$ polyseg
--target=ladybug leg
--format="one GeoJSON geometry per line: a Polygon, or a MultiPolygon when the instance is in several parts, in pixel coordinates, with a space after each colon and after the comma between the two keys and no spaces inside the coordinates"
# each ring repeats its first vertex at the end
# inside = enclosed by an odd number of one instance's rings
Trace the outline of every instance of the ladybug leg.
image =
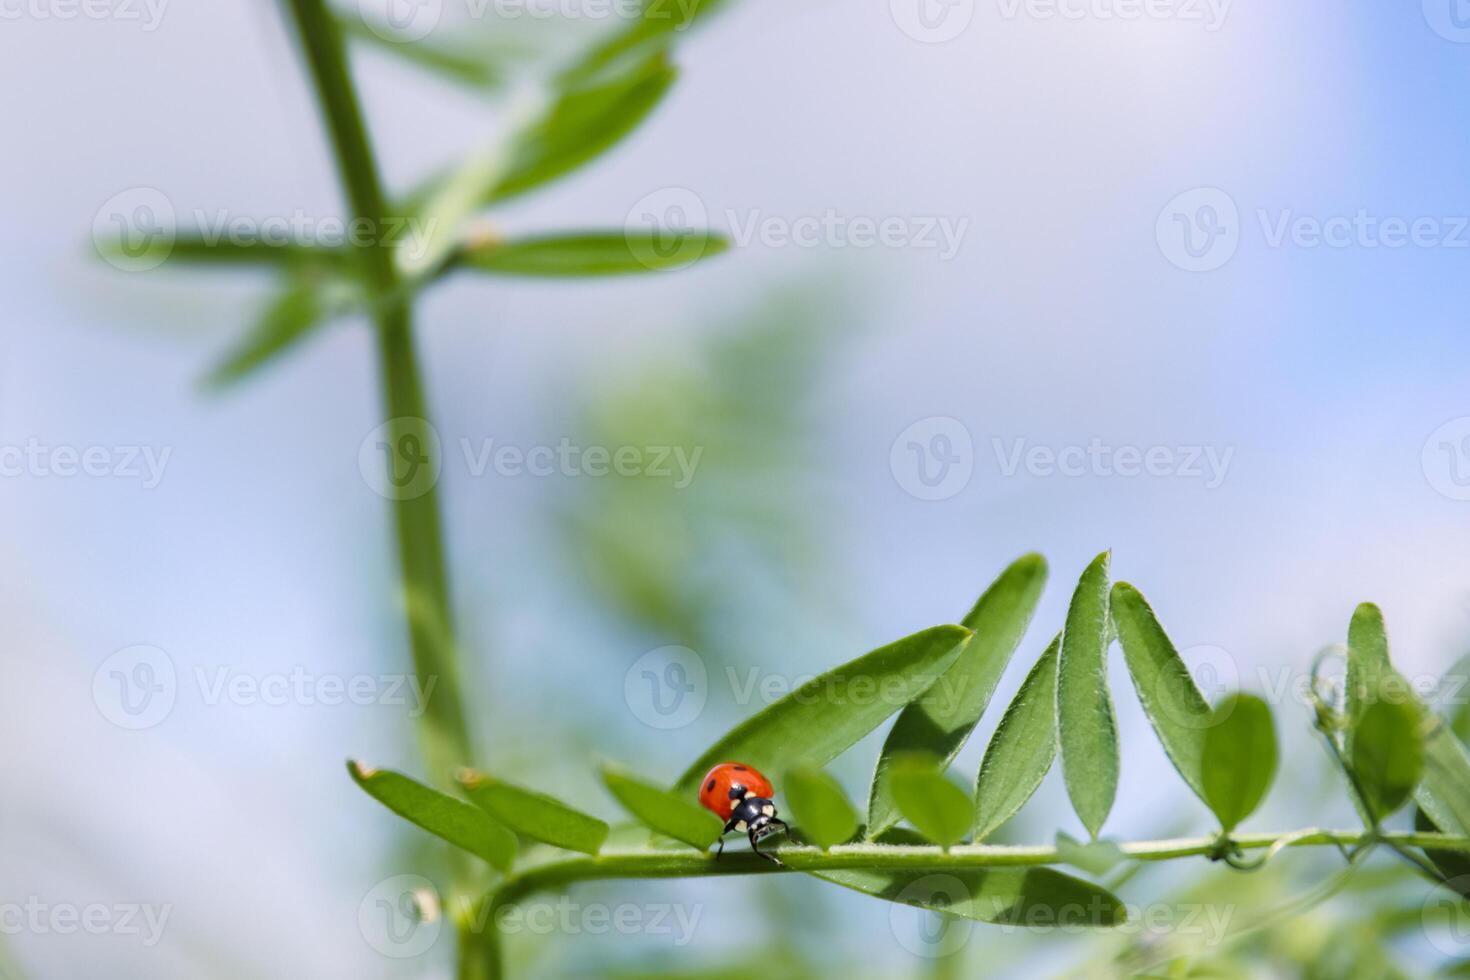
{"type": "Polygon", "coordinates": [[[737,821],[733,815],[730,820],[726,823],[719,840],[719,845],[715,856],[717,860],[723,854],[724,840],[724,836],[733,830],[737,821]]]}
{"type": "Polygon", "coordinates": [[[760,838],[753,830],[748,834],[752,850],[756,853],[779,866],[783,866],[782,862],[774,855],[760,850],[759,845],[760,838]]]}

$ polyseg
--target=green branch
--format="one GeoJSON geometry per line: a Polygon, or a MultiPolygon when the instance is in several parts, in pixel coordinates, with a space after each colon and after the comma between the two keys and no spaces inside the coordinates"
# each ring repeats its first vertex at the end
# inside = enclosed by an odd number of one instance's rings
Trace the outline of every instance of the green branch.
{"type": "MultiPolygon", "coordinates": [[[[448,788],[455,768],[473,762],[474,754],[462,704],[437,493],[432,484],[422,493],[393,500],[402,592],[415,670],[424,690],[433,692],[420,723],[420,739],[431,781],[448,788]]],[[[355,217],[379,229],[386,227],[386,199],[337,24],[322,0],[287,0],[322,115],[330,134],[338,173],[355,217]]],[[[390,425],[389,446],[396,448],[429,418],[412,333],[411,301],[400,285],[390,244],[382,234],[373,234],[370,242],[356,250],[377,333],[383,402],[390,425]]],[[[456,850],[451,855],[455,891],[465,895],[474,890],[475,870],[466,855],[456,850]]],[[[468,931],[461,931],[460,977],[475,978],[485,955],[467,955],[466,944],[476,940],[468,931]]],[[[420,465],[435,466],[433,445],[424,439],[419,443],[420,465]]]]}

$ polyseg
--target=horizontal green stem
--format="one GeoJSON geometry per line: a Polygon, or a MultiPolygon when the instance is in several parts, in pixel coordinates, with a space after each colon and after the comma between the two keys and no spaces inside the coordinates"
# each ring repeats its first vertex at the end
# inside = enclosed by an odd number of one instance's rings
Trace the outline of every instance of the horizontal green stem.
{"type": "MultiPolygon", "coordinates": [[[[499,907],[539,891],[581,881],[619,879],[645,879],[861,869],[938,871],[975,868],[1038,866],[1064,863],[1056,847],[972,844],[950,847],[853,844],[836,846],[826,851],[810,846],[784,846],[775,851],[783,863],[779,866],[748,852],[720,856],[690,851],[605,852],[595,857],[571,857],[546,862],[510,876],[489,897],[499,907]]],[[[1431,833],[1386,833],[1375,836],[1366,831],[1312,830],[1291,833],[1264,833],[1233,836],[1232,841],[1243,850],[1265,849],[1284,841],[1284,847],[1332,846],[1349,848],[1372,842],[1401,846],[1470,853],[1470,837],[1431,833]]],[[[1191,837],[1119,844],[1124,854],[1139,861],[1159,861],[1217,853],[1218,842],[1216,837],[1191,837]]]]}

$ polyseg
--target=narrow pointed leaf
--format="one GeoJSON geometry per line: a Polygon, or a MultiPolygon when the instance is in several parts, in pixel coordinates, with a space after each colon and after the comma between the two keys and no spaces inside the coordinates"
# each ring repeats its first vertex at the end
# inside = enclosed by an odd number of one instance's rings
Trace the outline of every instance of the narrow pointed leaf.
{"type": "MultiPolygon", "coordinates": [[[[1456,851],[1426,849],[1424,853],[1438,871],[1443,883],[1452,890],[1466,898],[1470,898],[1470,854],[1456,851]]],[[[1445,829],[1434,823],[1424,811],[1416,808],[1414,827],[1417,832],[1426,833],[1444,833],[1445,829]]]]}
{"type": "Polygon", "coordinates": [[[301,341],[326,320],[328,315],[317,287],[313,284],[302,282],[289,287],[271,302],[243,340],[207,378],[207,385],[221,387],[237,382],[278,358],[301,341]]]}
{"type": "Polygon", "coordinates": [[[1346,671],[1346,706],[1348,726],[1344,742],[1347,755],[1351,757],[1355,730],[1363,713],[1369,705],[1380,699],[1385,685],[1394,674],[1390,662],[1385,624],[1380,608],[1371,603],[1362,603],[1355,610],[1350,622],[1348,638],[1348,655],[1346,671]]]}
{"type": "Polygon", "coordinates": [[[951,664],[970,635],[962,626],[935,626],[878,649],[812,679],[738,725],[697,758],[678,780],[676,789],[689,792],[714,764],[736,758],[767,772],[778,772],[800,765],[822,767],[881,724],[888,717],[928,689],[951,664]]]}
{"type": "Polygon", "coordinates": [[[469,247],[461,251],[458,264],[470,270],[499,275],[558,278],[640,274],[690,265],[692,258],[708,258],[728,250],[728,240],[716,233],[700,231],[686,233],[675,248],[657,248],[653,238],[657,230],[630,230],[613,232],[590,232],[529,238],[469,247]]]}
{"type": "Polygon", "coordinates": [[[562,80],[567,83],[587,81],[608,73],[628,60],[642,60],[655,52],[668,50],[673,41],[699,20],[725,4],[726,0],[648,0],[643,6],[642,16],[625,30],[617,32],[592,48],[562,73],[562,80]]]}
{"type": "Polygon", "coordinates": [[[956,757],[986,709],[1002,676],[1032,617],[1047,577],[1047,564],[1040,554],[1027,554],[1014,562],[985,590],[962,624],[975,633],[952,665],[924,695],[901,711],[881,750],[869,795],[867,835],[873,838],[897,822],[899,815],[890,784],[889,769],[894,759],[908,753],[922,752],[936,757],[946,766],[956,757]]]}
{"type": "Polygon", "coordinates": [[[1116,720],[1108,687],[1106,658],[1109,633],[1109,553],[1103,552],[1084,570],[1070,603],[1060,650],[1056,707],[1063,774],[1072,805],[1091,836],[1097,837],[1115,799],[1119,768],[1116,720]]]}
{"type": "Polygon", "coordinates": [[[587,84],[575,84],[557,93],[546,113],[518,136],[507,167],[490,196],[491,202],[508,199],[562,176],[599,157],[622,140],[650,114],[670,88],[678,73],[661,50],[617,77],[596,79],[587,84]]]}
{"type": "Polygon", "coordinates": [[[805,837],[823,849],[851,840],[858,827],[858,815],[837,781],[825,771],[808,766],[800,766],[787,771],[783,784],[783,792],[794,822],[805,837]]]}
{"type": "Polygon", "coordinates": [[[1055,701],[1057,666],[1061,638],[1059,633],[1029,673],[999,723],[982,761],[977,782],[974,840],[982,841],[1010,819],[1032,797],[1053,764],[1056,752],[1055,701]]]}
{"type": "Polygon", "coordinates": [[[353,40],[459,85],[482,91],[492,91],[504,82],[502,71],[493,63],[488,53],[446,47],[422,38],[411,41],[390,40],[391,29],[379,24],[369,25],[362,10],[355,10],[350,14],[339,14],[337,19],[345,34],[353,40]]]}
{"type": "Polygon", "coordinates": [[[1203,797],[1227,833],[1257,809],[1264,798],[1274,778],[1278,757],[1276,734],[1269,706],[1259,698],[1245,693],[1228,696],[1212,713],[1209,727],[1205,731],[1202,759],[1203,797]]]}
{"type": "Polygon", "coordinates": [[[1464,745],[1446,722],[1434,715],[1427,715],[1427,732],[1423,735],[1424,765],[1422,777],[1415,794],[1415,800],[1430,818],[1447,833],[1470,835],[1470,758],[1464,745]]]}
{"type": "Polygon", "coordinates": [[[951,781],[935,765],[933,759],[899,759],[889,769],[894,800],[903,816],[927,839],[947,848],[963,840],[973,824],[974,803],[965,792],[951,781]]]}
{"type": "Polygon", "coordinates": [[[1111,591],[1110,609],[1127,666],[1142,707],[1171,762],[1193,791],[1204,800],[1201,766],[1204,738],[1210,722],[1211,711],[1184,663],[1141,593],[1129,583],[1118,583],[1111,591]]]}
{"type": "Polygon", "coordinates": [[[612,765],[601,768],[601,778],[612,795],[638,820],[658,833],[686,843],[699,850],[705,850],[720,837],[723,825],[717,817],[685,796],[674,794],[612,765]]]}
{"type": "Polygon", "coordinates": [[[1055,929],[1058,925],[1104,927],[1122,924],[1128,918],[1124,904],[1106,889],[1052,869],[1033,868],[957,869],[953,871],[902,870],[845,870],[819,873],[815,876],[881,899],[988,923],[1055,929]]]}
{"type": "Polygon", "coordinates": [[[607,823],[572,808],[548,795],[509,784],[482,772],[465,770],[456,776],[472,801],[508,827],[521,835],[555,846],[594,855],[599,851],[609,832],[607,823]]]}
{"type": "Polygon", "coordinates": [[[1081,842],[1063,832],[1058,832],[1055,841],[1059,856],[1063,862],[1095,876],[1099,876],[1105,874],[1118,864],[1127,859],[1125,854],[1117,844],[1111,841],[1099,841],[1081,842]]]}
{"type": "Polygon", "coordinates": [[[393,812],[421,828],[486,861],[501,871],[509,870],[517,849],[517,841],[513,833],[483,810],[433,789],[397,772],[373,769],[350,761],[347,769],[357,785],[393,812]]]}
{"type": "Polygon", "coordinates": [[[1409,798],[1420,779],[1424,764],[1424,753],[1419,731],[1421,714],[1416,705],[1401,701],[1380,700],[1369,703],[1362,711],[1353,735],[1352,766],[1371,816],[1380,821],[1393,813],[1409,798]]]}

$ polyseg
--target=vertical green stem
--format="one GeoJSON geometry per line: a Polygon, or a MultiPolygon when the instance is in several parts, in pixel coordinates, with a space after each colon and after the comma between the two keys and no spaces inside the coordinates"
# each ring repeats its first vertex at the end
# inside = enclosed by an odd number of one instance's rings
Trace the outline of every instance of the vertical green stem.
{"type": "MultiPolygon", "coordinates": [[[[429,423],[413,336],[410,300],[401,294],[390,242],[385,239],[386,199],[356,92],[348,69],[340,29],[322,0],[287,0],[323,119],[330,132],[338,174],[355,216],[377,230],[359,251],[364,285],[371,299],[377,335],[383,398],[389,424],[389,446],[397,448],[410,436],[417,437],[429,423]]],[[[474,752],[463,710],[437,492],[432,482],[422,493],[393,500],[402,589],[415,671],[428,700],[420,722],[420,738],[430,778],[440,786],[450,786],[454,768],[474,762],[474,752]]],[[[478,980],[490,967],[470,924],[460,925],[460,978],[478,980]]],[[[469,895],[475,886],[472,866],[460,851],[451,852],[455,894],[469,895]]],[[[437,466],[435,444],[419,439],[420,465],[437,466]]]]}

